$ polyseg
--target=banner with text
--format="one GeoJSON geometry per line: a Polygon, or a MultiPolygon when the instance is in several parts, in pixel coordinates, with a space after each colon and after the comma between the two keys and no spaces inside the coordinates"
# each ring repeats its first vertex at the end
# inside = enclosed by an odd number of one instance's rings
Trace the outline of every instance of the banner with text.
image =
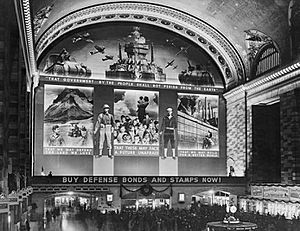
{"type": "Polygon", "coordinates": [[[245,178],[241,177],[232,177],[206,176],[54,176],[50,177],[36,176],[32,178],[32,185],[45,184],[89,184],[94,185],[101,184],[105,185],[106,184],[159,184],[246,184],[245,178]]]}
{"type": "Polygon", "coordinates": [[[133,82],[116,80],[102,80],[87,78],[82,78],[58,76],[45,76],[41,75],[40,80],[42,82],[51,82],[52,84],[56,82],[60,83],[73,84],[77,84],[89,86],[93,86],[102,85],[120,87],[144,88],[152,89],[161,89],[174,90],[185,91],[202,92],[213,93],[217,94],[223,92],[225,88],[218,86],[208,86],[186,85],[180,85],[160,83],[139,82],[137,81],[133,82]]]}

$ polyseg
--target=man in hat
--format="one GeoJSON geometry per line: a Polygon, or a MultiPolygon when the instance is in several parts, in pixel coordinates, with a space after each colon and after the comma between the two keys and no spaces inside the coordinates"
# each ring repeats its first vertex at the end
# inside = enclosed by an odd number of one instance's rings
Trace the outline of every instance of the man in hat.
{"type": "Polygon", "coordinates": [[[103,112],[98,115],[97,121],[95,126],[94,133],[95,134],[99,131],[99,157],[102,156],[103,146],[106,137],[106,139],[108,152],[108,155],[111,159],[112,155],[112,136],[114,129],[115,123],[114,125],[114,120],[113,115],[109,113],[109,110],[110,108],[108,104],[104,104],[103,107],[103,112]]]}
{"type": "Polygon", "coordinates": [[[163,158],[166,158],[167,156],[167,151],[169,141],[171,143],[172,153],[172,158],[174,159],[176,158],[175,151],[175,141],[177,125],[177,122],[173,114],[173,109],[170,107],[166,109],[167,111],[167,115],[163,117],[163,118],[160,130],[160,135],[164,136],[163,137],[164,151],[163,158]]]}

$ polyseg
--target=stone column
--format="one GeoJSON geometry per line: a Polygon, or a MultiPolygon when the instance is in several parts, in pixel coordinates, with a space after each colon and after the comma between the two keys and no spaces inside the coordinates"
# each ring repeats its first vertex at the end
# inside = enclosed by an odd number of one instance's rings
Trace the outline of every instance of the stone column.
{"type": "Polygon", "coordinates": [[[281,124],[280,128],[281,136],[281,179],[282,183],[290,183],[294,184],[296,183],[300,183],[300,88],[293,90],[285,93],[280,96],[280,120],[281,124]]]}
{"type": "Polygon", "coordinates": [[[232,166],[234,171],[231,176],[244,176],[246,169],[246,126],[246,113],[245,96],[245,92],[242,86],[235,88],[232,92],[227,93],[224,95],[227,102],[226,106],[227,132],[227,176],[230,172],[230,166],[232,166]]]}

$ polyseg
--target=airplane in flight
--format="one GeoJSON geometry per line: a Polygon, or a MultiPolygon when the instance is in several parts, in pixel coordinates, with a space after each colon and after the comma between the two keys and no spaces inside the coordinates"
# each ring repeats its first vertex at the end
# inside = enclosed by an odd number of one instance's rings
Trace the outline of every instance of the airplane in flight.
{"type": "Polygon", "coordinates": [[[94,43],[94,41],[93,40],[88,37],[90,37],[90,33],[86,32],[84,32],[80,34],[76,34],[73,38],[72,41],[73,43],[77,43],[79,41],[85,41],[90,43],[94,43]]]}
{"type": "Polygon", "coordinates": [[[187,50],[192,46],[187,46],[189,47],[180,47],[180,50],[174,55],[177,56],[183,52],[187,53],[187,50]]]}
{"type": "Polygon", "coordinates": [[[102,58],[102,61],[113,60],[114,56],[110,55],[105,55],[105,58],[102,58]]]}
{"type": "Polygon", "coordinates": [[[175,43],[173,42],[177,39],[166,39],[166,43],[174,47],[176,47],[175,43]]]}
{"type": "Polygon", "coordinates": [[[172,60],[166,63],[168,64],[164,67],[167,68],[170,66],[173,66],[175,59],[172,60]]]}
{"type": "Polygon", "coordinates": [[[105,54],[104,53],[105,47],[103,46],[96,45],[93,47],[97,50],[93,51],[90,51],[90,54],[93,55],[99,53],[105,54]]]}

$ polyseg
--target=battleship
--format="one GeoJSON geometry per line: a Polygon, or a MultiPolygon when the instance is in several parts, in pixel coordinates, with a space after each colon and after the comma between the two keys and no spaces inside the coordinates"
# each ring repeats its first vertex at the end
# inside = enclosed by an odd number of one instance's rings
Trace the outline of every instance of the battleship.
{"type": "Polygon", "coordinates": [[[141,35],[139,27],[134,27],[132,33],[127,37],[131,40],[124,45],[124,51],[128,57],[122,57],[122,47],[119,42],[119,53],[117,62],[109,66],[109,70],[105,72],[106,78],[113,79],[131,80],[144,81],[149,81],[166,82],[166,75],[163,71],[163,69],[155,64],[154,59],[153,44],[147,44],[145,38],[141,35]],[[150,61],[146,58],[150,50],[150,61]]]}
{"type": "Polygon", "coordinates": [[[188,61],[187,60],[188,65],[188,69],[181,72],[178,76],[179,81],[181,84],[194,85],[214,86],[215,84],[212,74],[206,70],[201,70],[201,66],[200,65],[196,65],[196,67],[192,66],[190,62],[188,61]]]}

